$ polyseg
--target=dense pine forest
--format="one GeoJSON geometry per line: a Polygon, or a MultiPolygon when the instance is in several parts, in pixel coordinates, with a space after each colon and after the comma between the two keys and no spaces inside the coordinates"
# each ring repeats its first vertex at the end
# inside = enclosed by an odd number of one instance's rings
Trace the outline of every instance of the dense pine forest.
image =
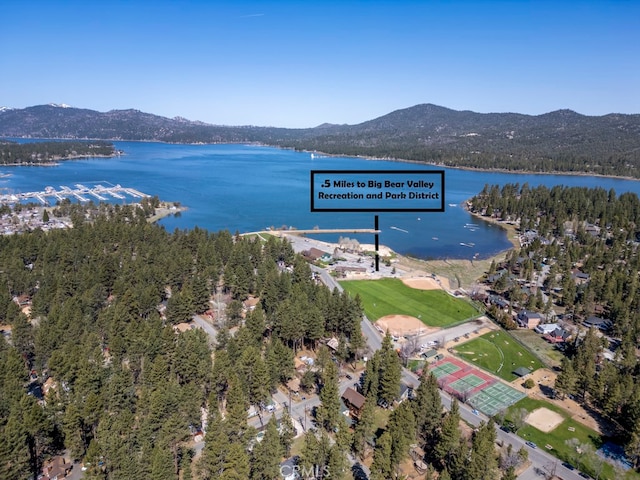
{"type": "Polygon", "coordinates": [[[113,143],[102,141],[83,142],[77,141],[61,141],[18,143],[3,141],[0,144],[0,164],[9,165],[24,165],[47,164],[62,160],[92,157],[109,157],[117,154],[113,143]]]}
{"type": "Polygon", "coordinates": [[[640,366],[638,362],[640,339],[640,297],[638,293],[640,269],[640,201],[636,194],[626,193],[619,196],[612,190],[557,186],[550,189],[544,186],[533,188],[527,185],[509,184],[504,186],[486,186],[480,194],[470,200],[469,207],[472,212],[491,219],[518,225],[522,247],[511,252],[504,263],[492,265],[488,277],[494,291],[510,302],[507,310],[493,305],[489,310],[506,328],[515,328],[513,309],[527,309],[541,312],[550,320],[560,317],[576,327],[566,350],[556,388],[558,395],[574,395],[587,405],[602,413],[614,423],[627,447],[627,454],[637,466],[640,459],[640,366]],[[607,361],[605,351],[614,352],[607,361]],[[541,286],[533,280],[544,279],[541,286]],[[597,325],[588,329],[583,326],[597,325]]]}

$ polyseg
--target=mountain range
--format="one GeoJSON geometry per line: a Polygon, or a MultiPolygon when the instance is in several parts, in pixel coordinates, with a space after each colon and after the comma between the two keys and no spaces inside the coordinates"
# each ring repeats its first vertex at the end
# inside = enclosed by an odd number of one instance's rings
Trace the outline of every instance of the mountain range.
{"type": "Polygon", "coordinates": [[[456,167],[544,172],[573,172],[640,177],[640,114],[611,114],[600,116],[585,116],[570,110],[560,110],[536,116],[514,113],[478,113],[470,111],[458,111],[431,104],[423,104],[395,111],[375,119],[354,125],[323,124],[313,128],[300,129],[248,126],[219,126],[177,117],[172,119],[131,109],[104,112],[51,104],[18,109],[0,108],[0,137],[158,141],[176,143],[254,143],[341,155],[350,155],[407,160],[456,167]]]}

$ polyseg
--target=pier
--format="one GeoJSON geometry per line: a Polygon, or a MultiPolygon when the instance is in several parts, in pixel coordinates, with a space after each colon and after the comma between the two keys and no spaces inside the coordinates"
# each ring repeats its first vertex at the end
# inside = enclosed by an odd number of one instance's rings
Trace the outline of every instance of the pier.
{"type": "Polygon", "coordinates": [[[0,204],[6,204],[36,200],[43,205],[50,205],[50,198],[60,201],[70,198],[74,198],[80,202],[88,202],[87,194],[101,201],[108,201],[107,195],[118,200],[127,200],[127,198],[140,199],[150,196],[132,188],[117,185],[108,187],[101,185],[97,185],[91,188],[81,184],[75,184],[73,189],[65,185],[60,185],[58,190],[51,186],[47,186],[44,191],[18,193],[4,194],[0,195],[0,204]]]}

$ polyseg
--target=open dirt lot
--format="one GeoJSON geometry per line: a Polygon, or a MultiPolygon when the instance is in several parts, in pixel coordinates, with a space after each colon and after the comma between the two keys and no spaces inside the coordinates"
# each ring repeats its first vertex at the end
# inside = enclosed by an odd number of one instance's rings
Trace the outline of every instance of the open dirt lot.
{"type": "Polygon", "coordinates": [[[402,336],[418,334],[426,334],[435,332],[439,330],[439,328],[433,327],[429,327],[422,323],[418,318],[406,315],[388,315],[381,318],[375,322],[375,325],[380,328],[383,332],[389,331],[392,336],[402,336]]]}
{"type": "Polygon", "coordinates": [[[542,407],[530,412],[525,421],[532,426],[543,432],[547,433],[555,429],[564,419],[561,415],[544,407],[542,407]]]}

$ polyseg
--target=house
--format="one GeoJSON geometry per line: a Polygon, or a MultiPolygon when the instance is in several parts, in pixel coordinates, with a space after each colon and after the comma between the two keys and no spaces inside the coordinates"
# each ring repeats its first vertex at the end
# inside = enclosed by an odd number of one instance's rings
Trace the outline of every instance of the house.
{"type": "Polygon", "coordinates": [[[321,250],[313,247],[310,249],[302,252],[302,255],[307,259],[311,261],[321,260],[324,261],[329,261],[332,257],[330,253],[321,250]]]}
{"type": "Polygon", "coordinates": [[[558,324],[554,323],[550,324],[539,324],[539,325],[535,327],[534,331],[538,333],[543,335],[552,333],[552,332],[558,328],[558,324]]]}
{"type": "Polygon", "coordinates": [[[402,383],[400,386],[398,397],[397,396],[399,404],[400,403],[405,400],[410,399],[413,397],[413,387],[402,383]]]}
{"type": "Polygon", "coordinates": [[[346,266],[340,265],[335,267],[335,272],[338,273],[342,274],[343,276],[347,274],[348,273],[363,274],[367,273],[367,268],[365,267],[351,266],[346,266]]]}
{"type": "Polygon", "coordinates": [[[327,342],[327,347],[331,349],[334,353],[335,352],[338,350],[339,346],[339,340],[335,337],[331,337],[327,342]]]}
{"type": "Polygon", "coordinates": [[[493,304],[497,306],[502,309],[507,309],[509,305],[508,301],[502,297],[497,295],[489,295],[488,300],[489,304],[493,304]]]}
{"type": "Polygon", "coordinates": [[[72,468],[72,463],[67,461],[64,457],[60,456],[56,456],[47,462],[45,462],[42,470],[42,480],[61,480],[65,479],[70,472],[72,468]]]}
{"type": "Polygon", "coordinates": [[[543,317],[540,313],[532,312],[525,310],[523,310],[518,313],[517,318],[517,322],[520,327],[524,328],[533,329],[539,325],[542,321],[543,317]]]}
{"type": "Polygon", "coordinates": [[[300,389],[300,381],[296,376],[288,381],[286,385],[290,392],[294,394],[298,394],[300,389]]]}
{"type": "Polygon", "coordinates": [[[577,270],[573,270],[571,276],[574,281],[577,285],[582,285],[588,283],[590,279],[590,275],[581,271],[577,270]]]}
{"type": "Polygon", "coordinates": [[[256,306],[260,303],[260,299],[256,297],[251,296],[243,302],[243,306],[245,311],[251,311],[255,310],[256,306]]]}
{"type": "Polygon", "coordinates": [[[596,328],[603,331],[607,330],[612,327],[611,321],[603,318],[594,316],[590,316],[585,320],[583,321],[583,325],[588,328],[596,328]]]}
{"type": "Polygon", "coordinates": [[[361,394],[349,386],[342,395],[341,398],[354,416],[358,417],[364,405],[366,398],[361,394]]]}
{"type": "Polygon", "coordinates": [[[548,333],[543,336],[543,338],[551,343],[562,343],[566,341],[571,335],[571,333],[567,331],[560,327],[558,327],[552,332],[548,333]]]}
{"type": "Polygon", "coordinates": [[[183,322],[175,325],[173,325],[173,329],[176,334],[181,333],[183,333],[192,329],[196,326],[190,323],[183,322]]]}

